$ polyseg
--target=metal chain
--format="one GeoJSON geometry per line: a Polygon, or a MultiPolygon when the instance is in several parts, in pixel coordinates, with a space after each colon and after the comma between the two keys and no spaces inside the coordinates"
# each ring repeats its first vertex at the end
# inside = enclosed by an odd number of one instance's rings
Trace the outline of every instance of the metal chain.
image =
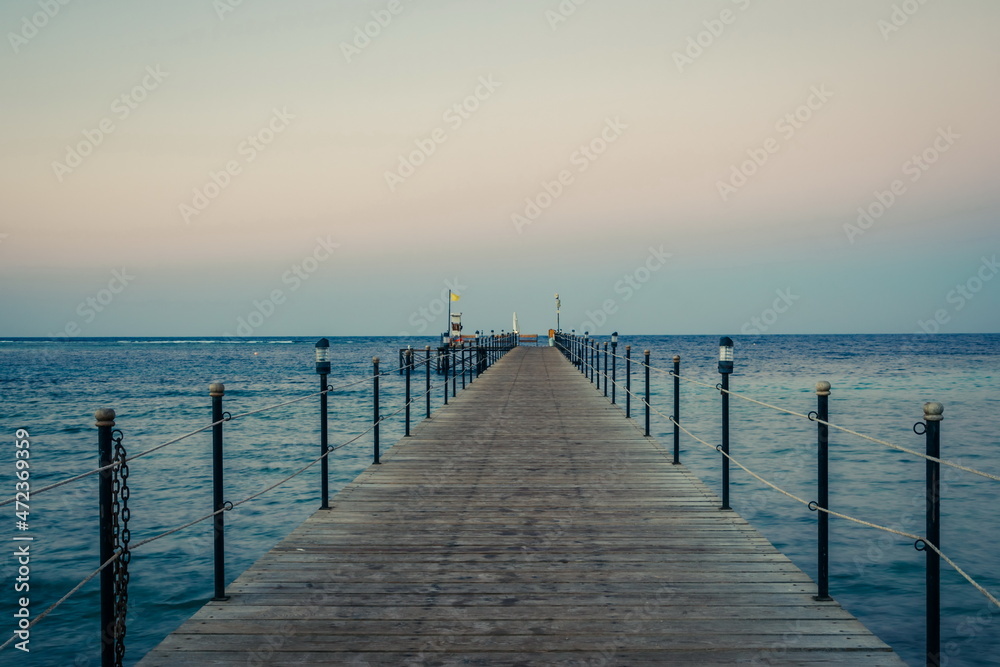
{"type": "Polygon", "coordinates": [[[126,624],[128,605],[129,562],[131,557],[129,546],[130,540],[130,532],[128,525],[130,518],[128,503],[130,496],[130,489],[127,482],[129,475],[126,451],[122,443],[124,434],[116,429],[113,433],[114,441],[114,460],[121,463],[113,471],[112,534],[114,553],[120,554],[113,564],[115,609],[114,616],[115,665],[119,667],[124,663],[126,624]]]}

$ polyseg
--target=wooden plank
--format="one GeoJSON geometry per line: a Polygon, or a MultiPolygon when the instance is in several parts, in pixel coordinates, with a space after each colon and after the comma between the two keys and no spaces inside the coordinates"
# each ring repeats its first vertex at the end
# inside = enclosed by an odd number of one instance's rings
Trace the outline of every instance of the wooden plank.
{"type": "Polygon", "coordinates": [[[816,602],[812,581],[735,512],[718,510],[719,499],[685,467],[672,465],[670,455],[622,415],[553,348],[517,348],[385,454],[382,465],[369,467],[331,500],[331,511],[318,511],[228,586],[229,602],[210,602],[145,657],[140,665],[353,664],[361,665],[698,664],[729,662],[902,665],[889,648],[835,602],[816,602]]]}

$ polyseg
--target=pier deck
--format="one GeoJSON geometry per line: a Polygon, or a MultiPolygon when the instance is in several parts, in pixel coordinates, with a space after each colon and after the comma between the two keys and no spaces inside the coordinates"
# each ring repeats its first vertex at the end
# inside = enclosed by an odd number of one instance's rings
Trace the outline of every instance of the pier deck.
{"type": "Polygon", "coordinates": [[[697,663],[902,665],[895,653],[835,602],[814,602],[815,584],[734,511],[719,511],[720,500],[684,466],[673,466],[667,452],[622,416],[555,348],[516,348],[438,412],[331,499],[331,511],[318,511],[228,587],[229,602],[210,602],[144,658],[141,666],[303,664],[372,665],[651,665],[697,663]]]}

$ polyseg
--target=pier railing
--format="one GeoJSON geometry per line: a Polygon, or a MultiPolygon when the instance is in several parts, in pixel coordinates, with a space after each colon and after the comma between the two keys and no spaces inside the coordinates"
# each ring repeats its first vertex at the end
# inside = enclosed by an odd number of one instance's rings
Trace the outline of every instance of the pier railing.
{"type": "MultiPolygon", "coordinates": [[[[267,406],[234,414],[224,409],[225,385],[219,381],[209,384],[211,421],[206,425],[131,455],[126,450],[124,433],[116,427],[116,411],[107,407],[95,412],[98,446],[98,467],[31,491],[33,496],[98,476],[99,537],[100,565],[32,620],[26,620],[0,647],[0,652],[23,636],[96,577],[100,577],[101,667],[120,667],[124,661],[130,568],[133,553],[146,545],[212,519],[213,525],[214,601],[225,601],[225,515],[291,481],[321,463],[318,488],[319,509],[329,509],[328,461],[331,454],[371,436],[373,465],[381,462],[380,426],[402,415],[404,438],[411,435],[413,409],[423,407],[424,419],[431,418],[434,393],[441,392],[441,406],[457,395],[519,343],[514,334],[500,334],[440,347],[433,354],[430,345],[421,350],[409,348],[401,351],[399,367],[383,370],[379,357],[372,358],[372,371],[359,380],[333,386],[326,381],[330,372],[329,341],[322,339],[316,344],[316,371],[320,381],[320,390],[267,406]],[[319,402],[319,455],[259,491],[235,501],[226,499],[223,472],[226,424],[316,398],[319,402]],[[211,512],[138,541],[132,541],[130,498],[130,462],[165,449],[203,432],[212,431],[212,493],[211,512]],[[360,385],[372,387],[372,421],[367,428],[332,447],[328,442],[328,397],[360,385]],[[380,392],[381,381],[398,374],[404,376],[404,393],[402,405],[387,405],[380,392]],[[437,382],[432,382],[432,367],[436,364],[437,382]],[[413,387],[423,384],[422,391],[413,387]]],[[[0,507],[21,502],[19,496],[0,501],[0,507]]]]}
{"type": "Polygon", "coordinates": [[[730,390],[728,377],[733,371],[733,341],[725,336],[720,341],[718,371],[722,379],[716,385],[680,374],[680,356],[671,357],[672,368],[660,368],[651,363],[650,350],[644,350],[641,359],[633,359],[631,345],[624,345],[624,355],[618,354],[618,333],[611,334],[610,340],[599,341],[591,337],[556,332],[555,345],[613,404],[618,404],[617,395],[621,390],[625,398],[624,417],[633,418],[633,398],[642,405],[644,434],[650,437],[650,421],[652,412],[666,420],[673,428],[673,464],[680,464],[682,432],[695,443],[720,452],[721,510],[731,510],[729,469],[732,464],[771,489],[817,513],[817,600],[831,600],[829,588],[829,518],[833,517],[912,540],[916,549],[926,554],[925,614],[926,618],[926,665],[943,665],[941,646],[941,589],[940,566],[942,559],[993,605],[1000,609],[1000,600],[941,550],[941,465],[995,481],[1000,481],[1000,476],[941,458],[941,426],[944,408],[939,402],[928,402],[923,405],[924,420],[914,425],[913,431],[925,437],[925,451],[921,452],[830,422],[829,411],[830,382],[820,381],[815,384],[816,410],[806,412],[782,407],[730,390]],[[829,433],[831,429],[925,460],[925,533],[921,535],[879,524],[832,509],[829,502],[829,433]],[[779,486],[744,464],[731,454],[729,439],[729,405],[730,397],[816,423],[816,500],[808,500],[779,486]],[[719,392],[721,423],[720,441],[713,443],[681,424],[681,385],[682,381],[695,389],[719,392]],[[672,414],[665,413],[651,403],[650,372],[672,379],[672,414]],[[644,377],[642,394],[632,390],[632,366],[644,377]],[[623,365],[624,382],[618,380],[618,363],[623,365]]]}

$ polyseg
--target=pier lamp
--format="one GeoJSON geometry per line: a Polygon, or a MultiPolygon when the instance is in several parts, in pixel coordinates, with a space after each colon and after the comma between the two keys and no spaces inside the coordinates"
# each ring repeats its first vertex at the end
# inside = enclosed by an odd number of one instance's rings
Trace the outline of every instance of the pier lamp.
{"type": "Polygon", "coordinates": [[[618,332],[616,331],[611,334],[611,338],[612,350],[616,350],[618,342],[618,332]]]}
{"type": "Polygon", "coordinates": [[[734,365],[733,348],[733,342],[731,338],[727,337],[721,337],[719,345],[719,373],[727,375],[733,372],[734,365]]]}
{"type": "Polygon", "coordinates": [[[733,355],[733,340],[728,337],[721,337],[719,346],[719,371],[722,376],[721,388],[722,412],[722,431],[721,435],[722,469],[722,503],[721,510],[730,510],[729,495],[729,460],[728,455],[730,451],[729,432],[729,376],[733,371],[734,366],[733,355]]]}
{"type": "Polygon", "coordinates": [[[328,339],[322,337],[315,345],[316,373],[322,375],[329,375],[331,368],[330,345],[328,339]]]}
{"type": "Polygon", "coordinates": [[[328,339],[322,337],[315,345],[316,372],[320,377],[320,428],[321,464],[320,468],[321,484],[321,504],[320,509],[329,510],[328,457],[328,392],[327,377],[331,369],[330,345],[328,339]]]}
{"type": "Polygon", "coordinates": [[[450,341],[450,337],[448,332],[446,332],[442,334],[442,345],[445,346],[449,345],[450,341]]]}

